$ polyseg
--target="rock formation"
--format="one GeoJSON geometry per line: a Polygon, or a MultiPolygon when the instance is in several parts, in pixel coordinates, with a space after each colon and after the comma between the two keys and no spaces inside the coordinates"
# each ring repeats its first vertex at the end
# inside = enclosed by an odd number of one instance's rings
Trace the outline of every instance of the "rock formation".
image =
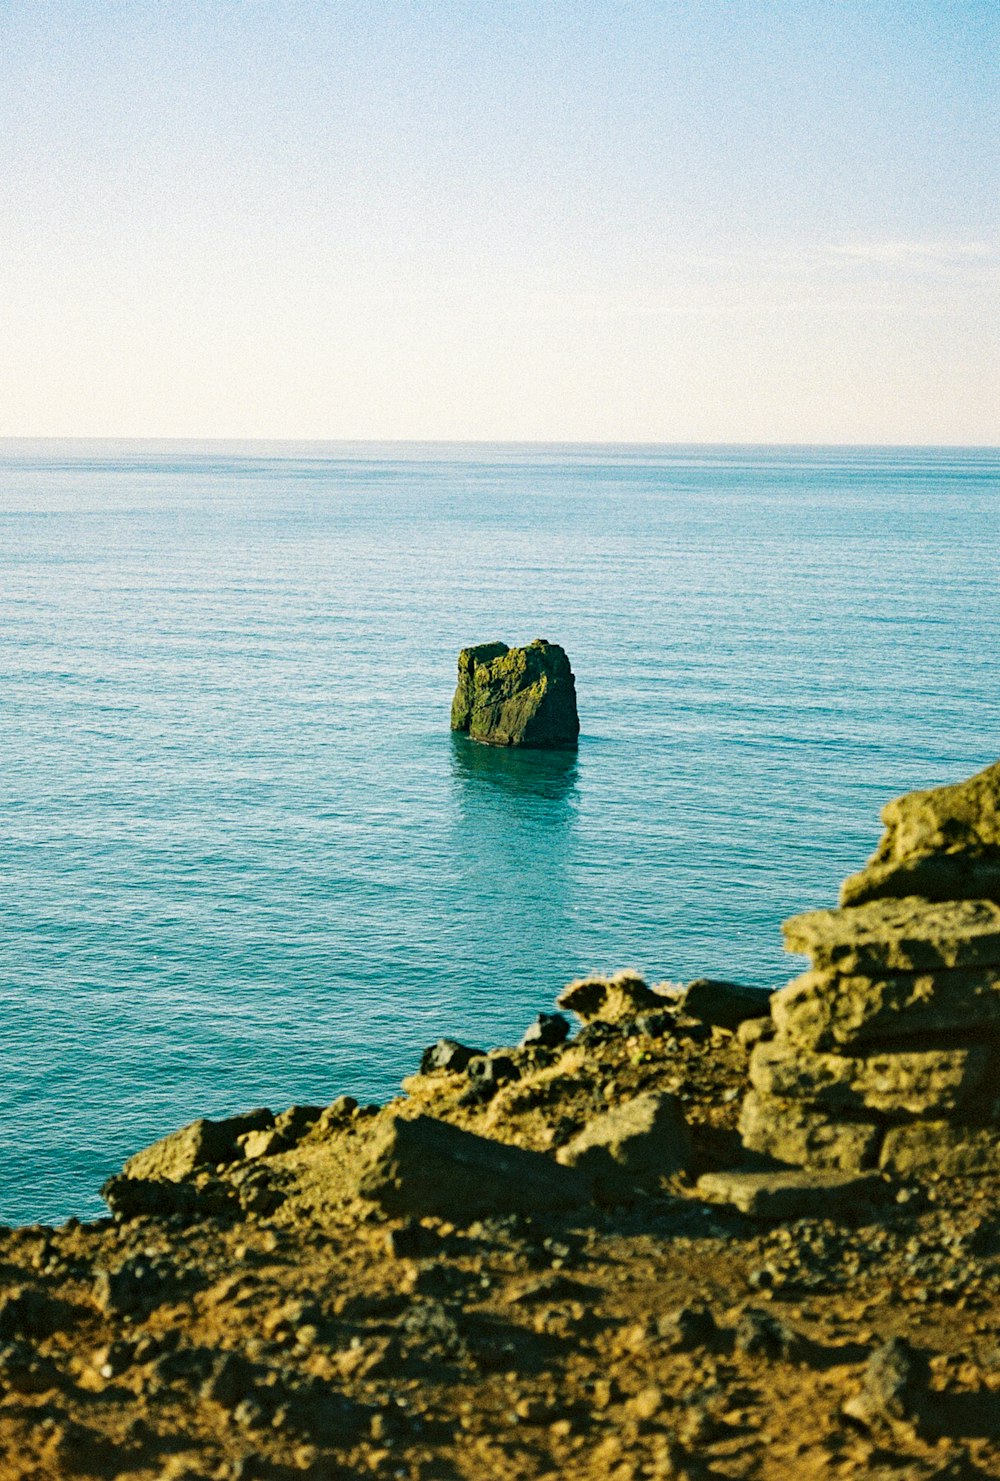
{"type": "Polygon", "coordinates": [[[813,911],[785,922],[786,949],[810,956],[814,967],[771,997],[774,1036],[757,1043],[750,1056],[751,1089],[742,1107],[740,1129],[747,1148],[796,1165],[852,1171],[873,1167],[896,1176],[1000,1171],[1000,1103],[996,1081],[1000,1052],[1000,763],[957,785],[912,794],[888,804],[881,815],[888,831],[866,869],[845,881],[841,909],[813,911]]]}
{"type": "Polygon", "coordinates": [[[574,678],[567,655],[560,646],[538,638],[524,648],[508,648],[504,643],[489,643],[461,650],[458,662],[458,683],[451,710],[451,729],[468,734],[472,740],[491,745],[562,749],[576,747],[579,729],[574,678]]]}

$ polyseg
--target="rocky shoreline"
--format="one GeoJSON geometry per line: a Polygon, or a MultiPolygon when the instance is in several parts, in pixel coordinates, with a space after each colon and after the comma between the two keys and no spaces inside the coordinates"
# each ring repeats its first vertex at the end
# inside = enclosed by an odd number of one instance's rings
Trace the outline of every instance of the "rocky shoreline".
{"type": "Polygon", "coordinates": [[[378,1478],[589,1478],[872,1478],[893,1481],[1000,1476],[1000,1173],[995,1063],[1000,981],[999,765],[962,785],[889,805],[885,843],[842,907],[788,923],[788,947],[813,953],[812,971],[772,997],[724,981],[651,986],[633,973],[572,983],[513,1047],[489,1050],[440,1039],[388,1106],[359,1106],[351,1099],[194,1123],[135,1155],[105,1187],[109,1219],[0,1231],[0,1477],[118,1477],[170,1481],[378,1478]],[[903,886],[914,879],[935,884],[919,897],[903,886]]]}

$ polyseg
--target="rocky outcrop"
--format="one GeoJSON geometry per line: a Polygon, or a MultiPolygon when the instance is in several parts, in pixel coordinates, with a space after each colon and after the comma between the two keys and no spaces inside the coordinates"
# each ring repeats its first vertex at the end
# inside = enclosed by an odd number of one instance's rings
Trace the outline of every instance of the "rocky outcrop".
{"type": "Polygon", "coordinates": [[[752,1089],[741,1108],[740,1129],[746,1148],[788,1163],[849,1171],[875,1166],[898,1177],[1000,1172],[1000,1101],[996,1087],[1000,1063],[1000,899],[977,895],[1000,856],[1000,764],[959,785],[897,799],[883,810],[887,834],[867,869],[845,882],[840,909],[808,912],[784,923],[786,949],[810,956],[814,967],[771,997],[775,1035],[753,1046],[748,1067],[752,1089]],[[906,892],[919,879],[934,898],[906,892]]]}
{"type": "Polygon", "coordinates": [[[472,740],[496,746],[565,749],[576,747],[580,730],[574,678],[567,655],[561,646],[538,638],[524,648],[508,648],[504,643],[489,643],[461,650],[458,662],[458,681],[451,712],[451,730],[467,733],[472,740]]]}
{"type": "Polygon", "coordinates": [[[955,785],[911,793],[887,804],[880,815],[887,829],[877,850],[863,871],[848,878],[842,886],[840,904],[851,906],[886,897],[915,896],[936,900],[1000,900],[1000,762],[955,785]]]}

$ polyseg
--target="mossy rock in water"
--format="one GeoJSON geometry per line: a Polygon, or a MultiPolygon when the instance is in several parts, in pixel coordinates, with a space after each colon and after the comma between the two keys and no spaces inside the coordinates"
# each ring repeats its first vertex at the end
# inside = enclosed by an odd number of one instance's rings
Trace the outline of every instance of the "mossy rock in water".
{"type": "Polygon", "coordinates": [[[451,726],[454,731],[466,732],[472,740],[491,745],[568,749],[577,746],[579,728],[574,677],[564,648],[538,638],[524,648],[508,648],[504,643],[489,643],[461,650],[458,661],[458,684],[452,705],[451,726]]]}

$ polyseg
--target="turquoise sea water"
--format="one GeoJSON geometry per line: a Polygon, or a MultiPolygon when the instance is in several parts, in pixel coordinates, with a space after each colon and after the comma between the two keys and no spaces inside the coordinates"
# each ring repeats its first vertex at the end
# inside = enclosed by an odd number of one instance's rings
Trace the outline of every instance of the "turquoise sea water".
{"type": "Polygon", "coordinates": [[[983,451],[510,446],[0,444],[0,965],[0,1218],[10,1222],[99,1213],[98,1185],[133,1149],[198,1114],[391,1094],[426,1042],[445,1032],[487,1045],[511,1042],[568,979],[586,970],[638,966],[654,980],[716,973],[774,987],[799,968],[781,952],[780,918],[834,900],[839,879],[861,863],[878,838],[877,807],[894,793],[959,778],[1000,756],[999,455],[983,451]],[[492,751],[450,737],[447,718],[458,648],[474,641],[561,641],[576,671],[583,732],[578,757],[492,751]]]}

